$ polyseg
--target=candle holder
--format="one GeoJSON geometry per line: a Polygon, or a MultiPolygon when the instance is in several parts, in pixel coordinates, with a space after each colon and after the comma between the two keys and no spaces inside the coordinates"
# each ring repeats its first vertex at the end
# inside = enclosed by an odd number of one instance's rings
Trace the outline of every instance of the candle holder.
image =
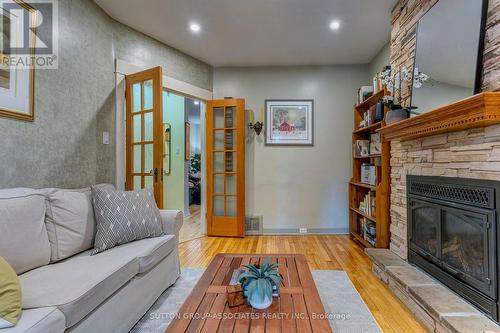
{"type": "Polygon", "coordinates": [[[248,129],[254,130],[257,135],[259,136],[261,134],[263,127],[263,122],[257,121],[254,125],[251,121],[248,126],[250,128],[248,129]]]}

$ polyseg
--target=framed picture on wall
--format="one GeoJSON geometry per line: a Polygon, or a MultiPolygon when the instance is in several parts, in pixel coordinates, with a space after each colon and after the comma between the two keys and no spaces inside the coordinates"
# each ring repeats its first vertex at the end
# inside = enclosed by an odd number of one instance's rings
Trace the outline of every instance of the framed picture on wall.
{"type": "Polygon", "coordinates": [[[188,161],[190,160],[190,124],[189,122],[185,122],[185,160],[188,161]]]}
{"type": "Polygon", "coordinates": [[[313,100],[266,100],[266,133],[265,144],[269,146],[313,146],[314,142],[314,135],[313,100]]]}
{"type": "Polygon", "coordinates": [[[0,45],[0,116],[8,117],[28,121],[33,121],[34,117],[34,67],[22,60],[30,56],[34,58],[35,52],[36,40],[35,33],[23,35],[23,22],[27,18],[32,22],[37,22],[37,11],[27,4],[22,1],[2,3],[0,10],[0,23],[2,30],[2,37],[0,45]],[[24,12],[27,15],[22,16],[14,13],[24,12]],[[29,41],[25,44],[24,36],[28,36],[29,41]]]}

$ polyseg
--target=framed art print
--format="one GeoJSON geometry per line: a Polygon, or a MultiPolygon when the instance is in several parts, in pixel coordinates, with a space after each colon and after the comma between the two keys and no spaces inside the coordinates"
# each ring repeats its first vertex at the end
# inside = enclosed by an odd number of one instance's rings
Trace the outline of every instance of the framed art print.
{"type": "Polygon", "coordinates": [[[12,1],[2,3],[0,19],[0,25],[2,29],[1,47],[0,54],[1,59],[0,64],[0,116],[3,116],[23,120],[32,121],[34,116],[34,67],[21,61],[27,52],[29,56],[35,57],[35,33],[27,34],[30,42],[26,43],[18,36],[23,36],[23,23],[28,19],[32,27],[37,25],[32,22],[37,22],[37,11],[22,1],[12,1]]]}
{"type": "Polygon", "coordinates": [[[274,145],[279,146],[313,146],[314,141],[313,104],[313,100],[266,100],[266,135],[265,144],[270,146],[274,145]]]}

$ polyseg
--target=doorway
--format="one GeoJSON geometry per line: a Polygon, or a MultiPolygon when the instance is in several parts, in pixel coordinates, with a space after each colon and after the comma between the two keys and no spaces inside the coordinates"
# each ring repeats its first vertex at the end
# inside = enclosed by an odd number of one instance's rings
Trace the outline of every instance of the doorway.
{"type": "MultiPolygon", "coordinates": [[[[183,141],[184,126],[181,132],[177,131],[177,136],[174,131],[163,126],[165,122],[163,118],[165,114],[171,112],[164,106],[167,92],[172,96],[176,95],[178,104],[184,103],[188,100],[199,101],[200,119],[201,152],[205,150],[205,135],[206,101],[211,100],[213,96],[212,91],[200,88],[162,73],[153,77],[161,77],[161,84],[153,86],[159,88],[153,90],[158,92],[159,99],[153,100],[153,105],[161,110],[161,117],[153,120],[155,124],[160,124],[158,131],[154,129],[154,143],[160,141],[153,150],[153,157],[161,150],[163,150],[158,159],[154,159],[155,167],[150,169],[149,160],[145,156],[150,156],[149,139],[144,140],[137,135],[137,140],[132,136],[132,142],[127,142],[127,136],[133,135],[134,131],[130,126],[136,124],[128,117],[133,116],[141,119],[141,124],[147,126],[143,129],[150,131],[146,124],[150,124],[149,111],[149,99],[150,85],[146,78],[134,77],[146,69],[116,58],[115,67],[116,90],[115,94],[116,102],[116,147],[115,151],[116,161],[116,187],[120,190],[151,187],[151,178],[156,188],[162,192],[154,196],[158,199],[163,193],[165,188],[163,181],[167,172],[165,164],[167,151],[166,139],[174,140],[180,136],[183,141]],[[133,87],[127,87],[126,76],[133,79],[128,81],[132,83],[142,82],[141,97],[146,97],[145,104],[140,110],[141,116],[135,113],[130,115],[133,104],[127,105],[127,101],[133,101],[132,97],[133,87]],[[142,158],[129,149],[139,143],[144,144],[144,155],[141,148],[141,153],[145,158],[144,163],[138,163],[142,158]],[[137,167],[137,173],[130,178],[130,170],[137,165],[142,168],[137,167]],[[172,134],[169,139],[167,134],[172,134]]],[[[184,211],[187,220],[195,223],[184,223],[183,233],[188,230],[195,230],[186,234],[198,236],[206,234],[206,194],[207,188],[205,159],[201,158],[201,198],[200,212],[195,211],[197,207],[192,207],[192,213],[188,213],[190,204],[184,207],[186,200],[182,200],[177,209],[184,211]]],[[[163,197],[157,204],[159,208],[167,209],[163,205],[165,201],[163,197]]],[[[174,145],[170,141],[170,151],[171,157],[175,155],[174,145]]],[[[153,75],[162,69],[156,67],[148,79],[152,79],[153,75]]],[[[149,132],[144,131],[146,137],[149,132]]],[[[182,236],[184,240],[190,238],[182,236]]],[[[187,191],[183,190],[183,196],[187,191]]],[[[200,156],[205,156],[203,152],[200,156]]]]}
{"type": "Polygon", "coordinates": [[[163,94],[163,103],[164,107],[163,124],[165,136],[164,159],[165,170],[163,194],[163,203],[164,209],[172,209],[184,211],[184,224],[180,231],[179,241],[183,242],[202,237],[205,233],[201,212],[203,191],[202,186],[203,182],[202,175],[202,125],[201,118],[205,102],[164,89],[163,94]]]}

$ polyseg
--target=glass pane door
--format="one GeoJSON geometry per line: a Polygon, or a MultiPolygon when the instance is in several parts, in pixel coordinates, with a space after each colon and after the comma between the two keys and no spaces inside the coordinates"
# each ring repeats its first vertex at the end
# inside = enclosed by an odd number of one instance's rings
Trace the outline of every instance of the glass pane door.
{"type": "Polygon", "coordinates": [[[161,67],[157,67],[142,72],[126,75],[126,92],[127,96],[126,119],[126,152],[127,156],[126,175],[126,190],[132,190],[146,188],[153,189],[156,201],[159,207],[163,207],[162,197],[163,167],[163,143],[162,104],[161,96],[163,88],[161,67]]]}
{"type": "Polygon", "coordinates": [[[152,79],[140,82],[133,83],[132,106],[133,104],[132,121],[132,143],[133,147],[131,151],[133,163],[132,181],[132,190],[144,188],[148,188],[153,189],[155,173],[154,166],[154,149],[153,135],[154,131],[153,124],[153,106],[154,104],[152,90],[152,79]]]}
{"type": "Polygon", "coordinates": [[[237,207],[244,207],[244,113],[244,100],[222,100],[209,102],[207,110],[207,166],[208,176],[210,181],[207,186],[209,203],[208,208],[208,234],[223,236],[243,236],[244,211],[239,211],[237,207]]]}

